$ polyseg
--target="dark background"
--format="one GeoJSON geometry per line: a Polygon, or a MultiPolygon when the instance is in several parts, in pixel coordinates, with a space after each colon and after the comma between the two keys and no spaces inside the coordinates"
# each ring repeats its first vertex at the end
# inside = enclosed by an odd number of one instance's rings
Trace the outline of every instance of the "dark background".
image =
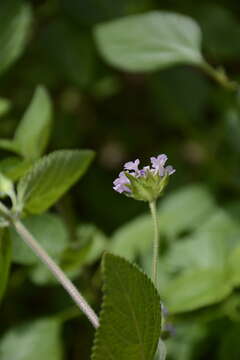
{"type": "MultiPolygon", "coordinates": [[[[151,156],[161,153],[168,154],[170,163],[178,170],[171,181],[167,191],[196,183],[205,183],[221,206],[238,198],[240,191],[240,122],[237,96],[216,84],[199,69],[186,66],[177,66],[151,74],[130,74],[113,69],[100,57],[92,35],[92,30],[96,24],[126,15],[146,12],[153,9],[167,10],[188,15],[197,20],[203,32],[203,53],[208,62],[214,66],[223,65],[230,78],[240,79],[240,6],[238,1],[191,1],[123,0],[119,1],[107,0],[53,0],[39,1],[30,1],[33,8],[34,18],[27,46],[22,57],[1,76],[0,95],[11,100],[13,105],[11,112],[0,120],[0,138],[10,138],[37,85],[42,84],[48,88],[54,105],[54,125],[48,151],[65,148],[87,148],[96,150],[96,159],[86,175],[60,202],[57,209],[73,224],[92,222],[110,238],[113,231],[130,219],[146,211],[146,205],[117,194],[112,190],[112,182],[126,161],[137,158],[144,162],[151,156]]],[[[1,308],[0,329],[2,333],[24,321],[59,312],[72,305],[59,287],[46,286],[36,287],[27,276],[28,268],[13,264],[9,288],[1,308]]],[[[64,344],[66,351],[66,359],[88,359],[94,331],[83,317],[67,322],[64,327],[64,344]]],[[[99,259],[82,271],[79,284],[98,310],[101,298],[100,286],[99,259]]],[[[220,340],[218,323],[213,323],[211,332],[203,346],[193,347],[187,359],[228,359],[216,351],[220,340]]],[[[0,155],[2,159],[9,155],[7,151],[1,151],[0,155]]]]}

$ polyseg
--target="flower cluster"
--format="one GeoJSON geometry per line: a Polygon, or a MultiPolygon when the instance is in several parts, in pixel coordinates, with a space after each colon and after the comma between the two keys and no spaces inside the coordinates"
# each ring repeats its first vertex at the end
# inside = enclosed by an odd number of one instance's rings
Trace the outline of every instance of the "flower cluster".
{"type": "Polygon", "coordinates": [[[118,178],[114,181],[114,185],[113,189],[118,192],[134,198],[134,199],[146,201],[152,201],[158,198],[166,185],[168,181],[169,176],[175,172],[172,166],[165,166],[168,158],[165,154],[161,154],[156,157],[151,157],[151,166],[146,166],[141,169],[139,167],[140,162],[138,158],[134,161],[127,162],[124,166],[124,170],[120,173],[118,178]]]}

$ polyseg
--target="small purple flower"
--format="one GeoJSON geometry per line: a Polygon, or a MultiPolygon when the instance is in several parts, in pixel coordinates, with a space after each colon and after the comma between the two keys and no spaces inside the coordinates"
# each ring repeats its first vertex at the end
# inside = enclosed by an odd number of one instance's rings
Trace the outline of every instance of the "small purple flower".
{"type": "Polygon", "coordinates": [[[124,166],[124,171],[120,173],[118,178],[114,181],[114,185],[113,189],[120,193],[124,193],[138,200],[148,201],[152,201],[158,198],[162,192],[164,188],[168,182],[167,177],[174,173],[175,171],[172,166],[164,166],[168,158],[165,154],[161,154],[156,157],[151,157],[151,166],[146,166],[139,170],[139,166],[140,162],[139,159],[125,163],[124,166]]]}
{"type": "Polygon", "coordinates": [[[164,166],[168,158],[165,154],[161,154],[156,157],[151,157],[150,159],[152,164],[152,168],[153,168],[155,174],[159,174],[161,177],[165,175],[165,171],[164,166]]]}
{"type": "Polygon", "coordinates": [[[134,160],[136,161],[131,161],[126,163],[125,162],[124,169],[128,170],[132,170],[137,174],[139,173],[139,169],[138,167],[140,163],[140,160],[138,159],[134,160]]]}
{"type": "Polygon", "coordinates": [[[113,182],[114,185],[113,189],[118,192],[120,193],[127,192],[131,192],[131,191],[128,186],[125,185],[130,184],[130,180],[127,177],[124,172],[122,172],[118,175],[120,176],[113,182]]]}
{"type": "Polygon", "coordinates": [[[172,175],[174,173],[175,173],[176,170],[170,165],[166,167],[165,170],[165,174],[172,175]]]}

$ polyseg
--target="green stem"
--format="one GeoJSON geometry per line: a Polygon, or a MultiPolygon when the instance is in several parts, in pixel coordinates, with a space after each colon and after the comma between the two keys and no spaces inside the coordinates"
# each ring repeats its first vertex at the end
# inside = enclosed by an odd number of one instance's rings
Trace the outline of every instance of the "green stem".
{"type": "Polygon", "coordinates": [[[153,220],[154,227],[154,231],[153,250],[152,271],[152,278],[154,283],[156,287],[158,287],[157,280],[158,266],[159,246],[160,235],[159,232],[159,226],[157,213],[156,206],[156,201],[151,201],[153,202],[149,202],[150,209],[153,220]]]}
{"type": "Polygon", "coordinates": [[[71,297],[75,303],[87,317],[94,327],[97,328],[99,325],[99,321],[97,316],[94,311],[89,305],[83,297],[75,286],[60,268],[46,252],[39,244],[32,235],[19,220],[15,221],[12,220],[12,223],[15,228],[17,232],[23,240],[33,251],[39,258],[48,268],[65,289],[71,297]]]}
{"type": "Polygon", "coordinates": [[[207,63],[206,62],[201,65],[203,70],[219,84],[227,90],[234,91],[236,91],[238,88],[238,83],[229,79],[226,74],[223,68],[216,68],[216,69],[207,63]]]}

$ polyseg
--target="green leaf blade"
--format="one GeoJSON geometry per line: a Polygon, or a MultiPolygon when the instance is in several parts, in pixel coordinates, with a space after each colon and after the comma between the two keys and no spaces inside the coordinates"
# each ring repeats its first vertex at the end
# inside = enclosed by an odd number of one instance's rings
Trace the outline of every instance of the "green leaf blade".
{"type": "Polygon", "coordinates": [[[30,26],[32,19],[32,14],[30,6],[26,2],[17,0],[10,1],[6,0],[2,0],[0,7],[0,46],[1,50],[0,61],[0,74],[7,70],[9,66],[17,60],[22,53],[25,47],[28,37],[30,26]]]}
{"type": "Polygon", "coordinates": [[[122,258],[109,254],[105,254],[103,262],[104,286],[104,298],[100,318],[100,326],[97,331],[91,360],[126,360],[130,359],[135,360],[150,360],[154,358],[161,330],[161,307],[159,294],[147,276],[135,266],[122,258]]]}
{"type": "Polygon", "coordinates": [[[43,154],[46,147],[49,139],[52,122],[52,106],[50,97],[46,89],[42,86],[38,86],[34,94],[33,98],[22,119],[16,131],[14,139],[14,144],[16,144],[20,151],[23,156],[28,159],[35,159],[39,157],[43,154]]]}
{"type": "Polygon", "coordinates": [[[202,64],[203,60],[200,49],[201,43],[201,31],[197,24],[190,18],[186,16],[174,13],[153,11],[142,15],[136,15],[127,17],[99,25],[95,28],[95,36],[97,44],[102,55],[110,64],[123,70],[131,72],[152,71],[181,63],[186,64],[202,64]]]}
{"type": "Polygon", "coordinates": [[[206,269],[200,269],[190,270],[178,276],[170,282],[166,289],[163,290],[165,303],[170,312],[175,313],[181,313],[195,310],[199,308],[217,303],[221,301],[228,296],[229,296],[232,290],[232,285],[229,276],[228,271],[223,271],[212,268],[208,268],[206,269]]]}
{"type": "Polygon", "coordinates": [[[61,329],[61,323],[57,320],[53,318],[45,318],[26,324],[21,325],[14,328],[5,333],[0,342],[0,354],[1,360],[7,360],[11,359],[18,360],[41,360],[45,358],[53,360],[63,360],[63,352],[60,335],[61,329]]]}
{"type": "Polygon", "coordinates": [[[90,150],[60,150],[54,152],[49,155],[44,157],[36,162],[36,163],[20,181],[18,185],[18,200],[20,208],[23,204],[25,210],[35,214],[43,212],[51,206],[84,174],[94,157],[94,152],[90,150]]]}

